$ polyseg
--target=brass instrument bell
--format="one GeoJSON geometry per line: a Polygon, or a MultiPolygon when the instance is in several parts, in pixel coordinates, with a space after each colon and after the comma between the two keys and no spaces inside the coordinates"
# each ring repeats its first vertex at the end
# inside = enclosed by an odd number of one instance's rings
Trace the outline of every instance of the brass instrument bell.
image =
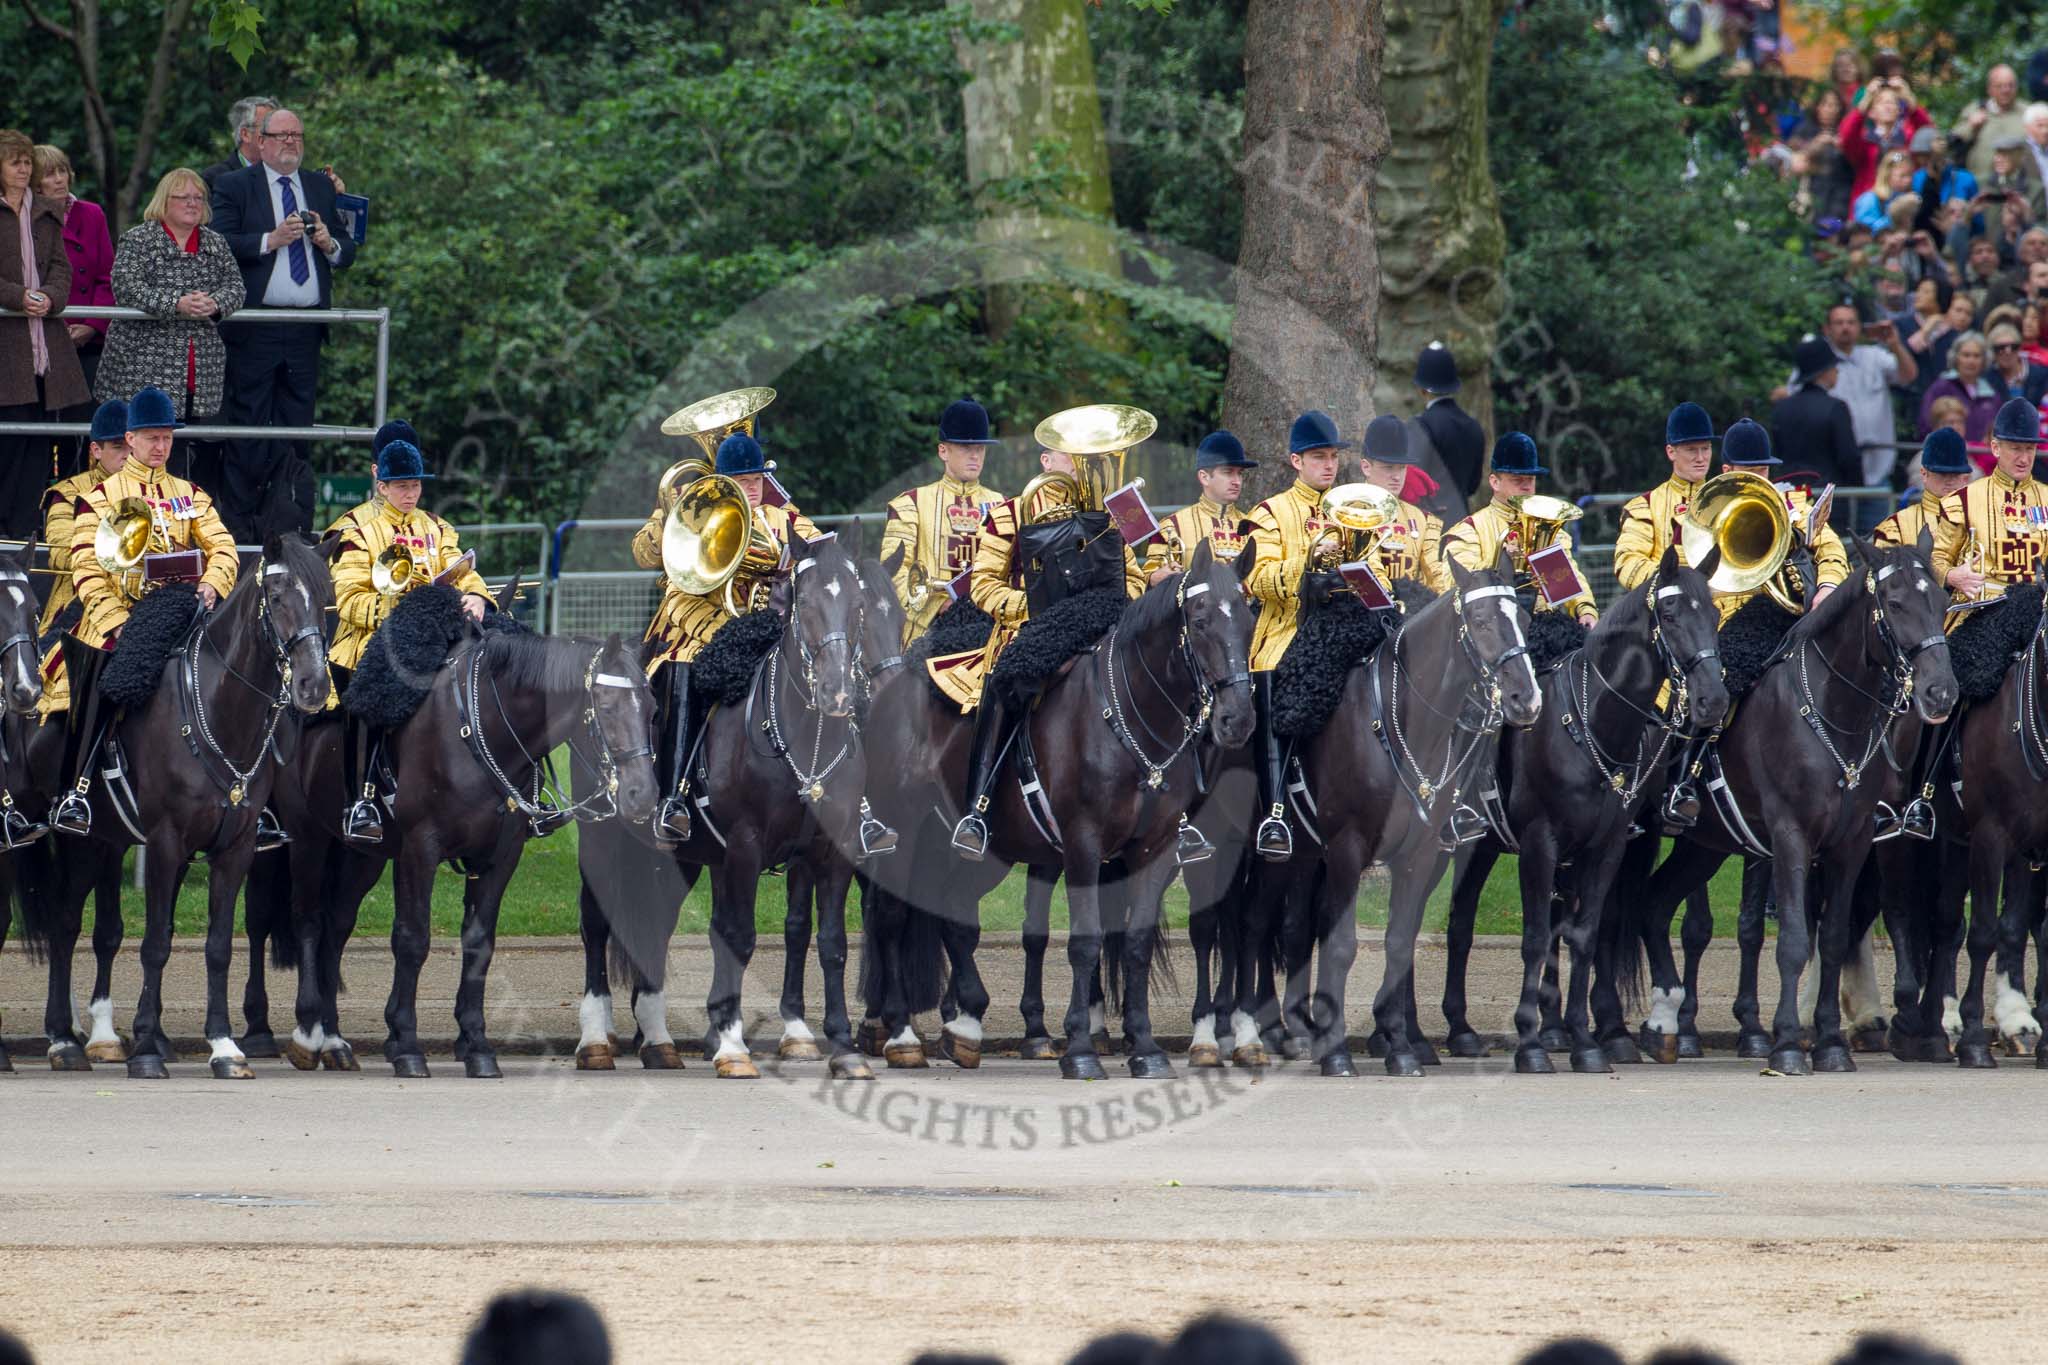
{"type": "Polygon", "coordinates": [[[1376,549],[1380,540],[1400,515],[1400,500],[1395,494],[1374,483],[1356,482],[1334,486],[1324,493],[1318,508],[1318,517],[1333,524],[1312,542],[1309,558],[1319,570],[1330,571],[1345,563],[1364,559],[1376,549]]]}
{"type": "Polygon", "coordinates": [[[148,551],[154,524],[154,515],[148,504],[139,497],[129,497],[121,500],[109,514],[101,519],[95,533],[94,552],[102,566],[111,572],[126,573],[135,569],[148,551]]]}
{"type": "Polygon", "coordinates": [[[387,597],[401,596],[413,586],[418,574],[418,569],[409,552],[401,545],[394,543],[379,553],[373,561],[371,571],[372,586],[381,594],[387,597]]]}
{"type": "Polygon", "coordinates": [[[1129,449],[1149,438],[1157,429],[1157,419],[1147,411],[1128,405],[1096,404],[1063,410],[1041,421],[1033,435],[1039,447],[1067,455],[1074,461],[1075,472],[1045,471],[1028,482],[1017,503],[1026,525],[1066,519],[1081,512],[1103,510],[1105,497],[1123,484],[1123,465],[1129,449]]]}
{"type": "Polygon", "coordinates": [[[737,431],[753,436],[756,417],[776,399],[776,390],[769,387],[753,387],[733,390],[698,401],[676,411],[662,422],[661,429],[664,435],[690,437],[701,447],[707,460],[715,458],[718,444],[737,431]]]}
{"type": "Polygon", "coordinates": [[[1516,528],[1522,557],[1547,549],[1558,541],[1566,524],[1581,519],[1584,510],[1568,500],[1545,494],[1529,494],[1512,497],[1507,500],[1514,511],[1516,528]]]}
{"type": "Polygon", "coordinates": [[[1687,563],[1697,565],[1716,547],[1721,553],[1719,564],[1707,584],[1716,595],[1742,594],[1762,587],[1781,607],[1796,614],[1804,611],[1804,602],[1790,596],[1778,575],[1793,544],[1793,533],[1784,500],[1773,482],[1752,472],[1738,469],[1724,472],[1701,485],[1681,524],[1681,543],[1687,563]]]}

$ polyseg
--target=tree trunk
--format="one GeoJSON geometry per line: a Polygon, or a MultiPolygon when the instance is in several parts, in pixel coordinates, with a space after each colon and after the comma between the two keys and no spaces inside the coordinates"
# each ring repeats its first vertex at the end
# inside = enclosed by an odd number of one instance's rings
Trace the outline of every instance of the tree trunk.
{"type": "Polygon", "coordinates": [[[999,334],[1018,316],[1024,285],[1056,283],[1058,269],[1113,277],[1121,274],[1118,253],[1106,229],[1113,211],[1107,148],[1082,0],[972,0],[974,18],[1017,26],[1021,35],[1013,42],[970,47],[963,55],[974,77],[964,90],[967,160],[970,182],[982,199],[983,216],[978,232],[989,290],[989,326],[999,334]],[[988,197],[986,186],[1031,172],[1035,145],[1049,141],[1064,145],[1059,165],[1071,177],[1060,214],[988,197]]]}
{"type": "Polygon", "coordinates": [[[1376,405],[1380,411],[1410,413],[1424,401],[1411,382],[1417,353],[1431,341],[1440,339],[1455,353],[1463,383],[1458,402],[1491,431],[1490,362],[1506,295],[1502,276],[1506,237],[1488,161],[1486,130],[1490,57],[1499,5],[1449,0],[1387,0],[1382,90],[1389,122],[1404,134],[1378,168],[1374,199],[1381,267],[1376,405]]]}
{"type": "Polygon", "coordinates": [[[120,193],[114,231],[118,233],[135,220],[142,195],[145,175],[151,168],[155,142],[162,124],[170,79],[176,66],[177,51],[193,8],[194,0],[169,0],[165,7],[154,57],[150,81],[130,161],[130,169],[120,193]]]}
{"type": "Polygon", "coordinates": [[[1225,422],[1264,463],[1247,487],[1265,497],[1291,480],[1284,441],[1290,421],[1307,407],[1328,411],[1347,440],[1357,441],[1373,412],[1380,274],[1370,188],[1390,138],[1379,86],[1385,34],[1382,0],[1251,0],[1245,38],[1246,89],[1241,174],[1244,209],[1230,365],[1225,388],[1225,422]]]}

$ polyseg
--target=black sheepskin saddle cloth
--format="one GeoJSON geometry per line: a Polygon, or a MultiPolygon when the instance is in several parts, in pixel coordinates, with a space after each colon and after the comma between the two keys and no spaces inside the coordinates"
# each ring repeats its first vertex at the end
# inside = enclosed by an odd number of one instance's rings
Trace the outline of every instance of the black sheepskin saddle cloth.
{"type": "MultiPolygon", "coordinates": [[[[1275,670],[1273,685],[1273,729],[1280,738],[1304,738],[1320,732],[1340,703],[1350,671],[1373,653],[1387,636],[1397,619],[1389,612],[1369,609],[1354,595],[1345,592],[1304,610],[1295,633],[1275,670]]],[[[1406,578],[1395,581],[1396,597],[1411,615],[1435,597],[1421,582],[1406,578]]]]}
{"type": "MultiPolygon", "coordinates": [[[[346,711],[374,726],[389,729],[403,725],[418,710],[443,665],[471,633],[472,626],[462,609],[462,593],[447,584],[430,584],[408,591],[370,638],[341,702],[346,711]]],[[[525,629],[509,616],[492,611],[485,614],[482,628],[486,631],[517,631],[525,629]]]]}
{"type": "Polygon", "coordinates": [[[1540,610],[1532,613],[1528,644],[1533,665],[1539,673],[1555,668],[1571,653],[1585,645],[1590,630],[1574,617],[1560,611],[1540,610]]]}
{"type": "Polygon", "coordinates": [[[997,659],[985,684],[1012,706],[1024,704],[1035,696],[1068,661],[1100,641],[1118,622],[1130,601],[1122,587],[1089,589],[1062,601],[1046,612],[1027,621],[997,659]]]}
{"type": "Polygon", "coordinates": [[[1724,683],[1731,699],[1741,698],[1753,689],[1766,667],[1778,656],[1787,634],[1800,618],[1786,611],[1766,595],[1759,593],[1741,607],[1720,627],[1718,644],[1724,671],[1724,683]]]}
{"type": "Polygon", "coordinates": [[[2016,657],[2023,653],[2040,625],[2044,593],[2040,584],[2022,584],[2007,591],[1997,605],[1977,609],[1958,623],[1948,637],[1950,656],[1963,702],[1980,703],[1995,697],[2016,657]]]}
{"type": "Polygon", "coordinates": [[[950,701],[925,666],[929,659],[984,649],[994,628],[994,618],[965,598],[953,602],[934,619],[925,633],[913,641],[906,653],[906,664],[912,670],[924,676],[934,695],[941,701],[950,701]]]}
{"type": "Polygon", "coordinates": [[[203,610],[194,583],[165,584],[136,603],[122,627],[115,648],[100,675],[99,686],[102,695],[117,706],[132,709],[146,704],[157,692],[167,663],[188,639],[203,610]]]}
{"type": "Polygon", "coordinates": [[[781,640],[785,623],[781,613],[764,608],[732,619],[719,628],[693,660],[690,673],[691,691],[699,706],[714,705],[732,706],[744,700],[760,662],[781,640]]]}

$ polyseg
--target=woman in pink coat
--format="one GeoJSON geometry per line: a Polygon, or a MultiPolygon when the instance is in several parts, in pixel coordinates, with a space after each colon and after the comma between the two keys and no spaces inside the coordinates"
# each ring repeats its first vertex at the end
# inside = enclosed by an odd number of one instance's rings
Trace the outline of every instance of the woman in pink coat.
{"type": "MultiPolygon", "coordinates": [[[[33,160],[35,193],[67,204],[62,240],[72,270],[68,305],[112,306],[115,302],[111,282],[114,254],[105,212],[97,204],[79,199],[72,191],[74,171],[65,151],[46,143],[35,147],[33,160]]],[[[108,326],[108,319],[69,319],[66,326],[75,346],[89,386],[93,380],[108,326]]]]}

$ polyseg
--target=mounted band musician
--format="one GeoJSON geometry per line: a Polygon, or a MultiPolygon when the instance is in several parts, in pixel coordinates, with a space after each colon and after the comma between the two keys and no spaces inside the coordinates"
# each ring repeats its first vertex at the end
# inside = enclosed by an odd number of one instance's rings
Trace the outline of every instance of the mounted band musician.
{"type": "Polygon", "coordinates": [[[946,586],[972,571],[983,518],[1004,496],[979,481],[989,445],[996,444],[985,408],[969,397],[951,403],[940,417],[937,452],[944,473],[937,481],[904,491],[888,502],[879,560],[895,565],[891,579],[905,615],[903,645],[920,636],[953,599],[946,586]]]}
{"type": "MultiPolygon", "coordinates": [[[[478,623],[491,603],[488,586],[474,568],[474,555],[461,551],[458,534],[448,522],[419,506],[425,481],[432,480],[411,425],[398,419],[381,426],[374,441],[375,473],[371,498],[340,517],[328,531],[341,540],[333,571],[338,622],[329,649],[330,670],[343,691],[378,628],[411,590],[425,583],[444,583],[462,593],[462,611],[478,623]]],[[[356,844],[375,844],[383,838],[383,823],[376,782],[376,747],[381,737],[377,728],[351,715],[344,749],[344,789],[354,797],[343,820],[343,837],[356,844]]]]}
{"type": "Polygon", "coordinates": [[[1199,498],[1165,519],[1147,551],[1145,566],[1149,583],[1157,583],[1169,575],[1181,572],[1193,547],[1207,539],[1216,558],[1233,562],[1246,542],[1241,530],[1243,515],[1237,505],[1246,471],[1257,467],[1257,461],[1250,459],[1240,439],[1226,429],[1205,436],[1197,447],[1195,467],[1199,498]]]}
{"type": "Polygon", "coordinates": [[[46,652],[42,663],[44,687],[38,713],[44,718],[69,710],[69,690],[62,650],[56,647],[60,633],[75,630],[83,613],[72,582],[72,547],[78,501],[121,468],[128,458],[127,428],[128,404],[119,398],[100,404],[94,414],[88,439],[88,468],[50,486],[44,497],[43,539],[48,548],[51,584],[38,625],[39,644],[46,652]]]}

